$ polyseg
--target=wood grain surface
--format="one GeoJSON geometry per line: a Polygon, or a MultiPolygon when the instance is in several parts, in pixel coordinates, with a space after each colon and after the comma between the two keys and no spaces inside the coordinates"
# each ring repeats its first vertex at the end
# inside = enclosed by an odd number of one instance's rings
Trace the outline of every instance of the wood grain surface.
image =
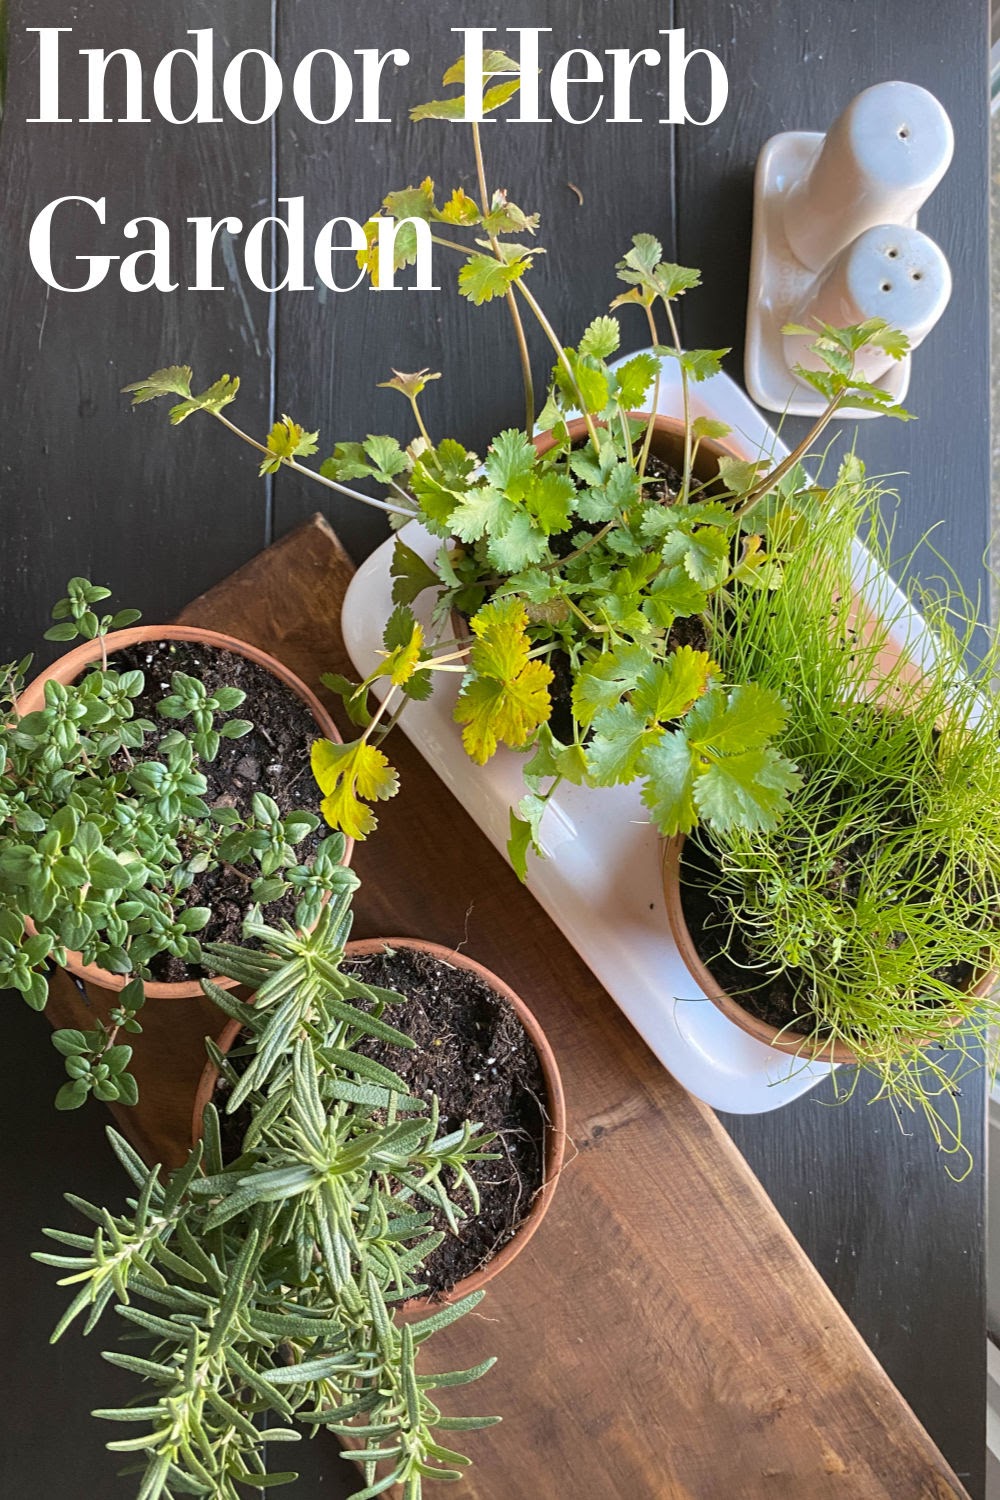
{"type": "MultiPolygon", "coordinates": [[[[89,573],[153,620],[165,618],[312,513],[318,492],[289,475],[263,482],[227,434],[195,419],[172,432],[161,410],[130,414],[117,389],[162,363],[188,359],[206,381],[227,369],[245,379],[237,413],[255,433],[286,408],[332,442],[372,430],[410,437],[403,403],[375,386],[390,366],[443,369],[426,405],[432,426],[477,444],[521,415],[517,371],[499,308],[469,309],[454,296],[446,260],[439,294],[259,294],[231,256],[218,294],[125,295],[117,285],[81,296],[47,291],[27,262],[28,227],[41,206],[63,193],[108,194],[109,231],[98,236],[66,219],[65,255],[124,249],[112,228],[134,213],[157,213],[181,228],[186,215],[237,213],[250,223],[283,196],[302,192],[313,223],[337,213],[366,214],[384,190],[432,174],[440,184],[474,181],[463,131],[405,122],[406,105],[433,94],[459,45],[453,25],[542,25],[545,61],[573,46],[655,47],[659,28],[685,26],[689,42],[723,54],[732,92],[724,117],[708,129],[658,127],[663,80],[637,70],[635,100],[645,124],[508,126],[486,134],[490,177],[544,217],[536,291],[570,339],[615,293],[613,266],[634,230],[659,233],[668,255],[703,268],[706,285],[683,309],[687,342],[742,345],[753,161],[776,129],[823,128],[857,89],[887,76],[916,80],[941,96],[956,126],[956,161],[920,220],[953,262],[956,290],[944,320],[915,359],[911,404],[920,420],[904,427],[881,420],[858,428],[858,447],[874,472],[900,476],[899,556],[933,523],[942,553],[973,590],[981,580],[988,509],[986,238],[986,1],[774,0],[619,0],[615,6],[546,0],[512,11],[473,0],[370,0],[363,6],[269,0],[179,0],[167,9],[108,0],[10,0],[10,89],[0,137],[0,657],[35,648],[50,605],[71,573],[89,573]],[[287,110],[270,126],[33,126],[37,43],[28,26],[73,25],[73,46],[132,46],[153,62],[198,27],[213,26],[221,57],[258,45],[288,64],[313,47],[407,46],[412,63],[386,80],[386,125],[311,127],[287,110]]],[[[983,1088],[970,1079],[962,1105],[977,1170],[955,1187],[922,1132],[904,1133],[861,1092],[846,1108],[828,1109],[823,1090],[767,1117],[724,1119],[795,1236],[975,1496],[982,1495],[984,1461],[983,1088]]],[[[35,1016],[12,1000],[4,1037],[9,1085],[0,1095],[8,1193],[0,1224],[0,1262],[10,1294],[2,1321],[0,1491],[33,1500],[129,1496],[131,1484],[114,1482],[89,1405],[115,1405],[122,1387],[89,1346],[72,1340],[49,1353],[42,1342],[63,1301],[46,1271],[25,1261],[43,1223],[64,1222],[63,1187],[112,1202],[122,1187],[102,1142],[102,1111],[57,1117],[50,1106],[62,1071],[35,1016]]],[[[379,516],[336,504],[327,513],[357,559],[385,535],[379,516]]],[[[312,1444],[315,1493],[337,1494],[339,1462],[312,1444]]],[[[86,112],[78,80],[66,91],[67,113],[86,112]]],[[[646,342],[639,326],[626,330],[626,344],[646,342]]]]}
{"type": "MultiPolygon", "coordinates": [[[[469,1443],[477,1461],[465,1490],[479,1500],[526,1500],[569,1493],[593,1500],[714,1500],[721,1496],[872,1500],[962,1495],[962,1487],[859,1338],[709,1110],[688,1096],[657,1063],[568,944],[419,754],[397,742],[403,793],[381,811],[381,830],[355,852],[362,888],[356,903],[356,936],[399,933],[459,947],[505,977],[537,1013],[556,1051],[567,1094],[569,1153],[549,1217],[519,1261],[494,1284],[479,1312],[441,1336],[433,1357],[459,1369],[495,1352],[501,1361],[486,1383],[465,1393],[466,1411],[487,1402],[505,1421],[469,1443]]],[[[339,627],[340,603],[353,568],[326,524],[320,520],[294,533],[184,611],[180,619],[242,637],[277,656],[315,687],[323,670],[350,671],[339,627]]],[[[141,1103],[123,1114],[125,1129],[143,1149],[176,1161],[187,1145],[194,1084],[202,1064],[204,1034],[221,1030],[220,1019],[192,1002],[149,1002],[137,1047],[141,1103]]],[[[80,1025],[88,1009],[65,975],[55,982],[48,1015],[55,1025],[80,1025]]]]}

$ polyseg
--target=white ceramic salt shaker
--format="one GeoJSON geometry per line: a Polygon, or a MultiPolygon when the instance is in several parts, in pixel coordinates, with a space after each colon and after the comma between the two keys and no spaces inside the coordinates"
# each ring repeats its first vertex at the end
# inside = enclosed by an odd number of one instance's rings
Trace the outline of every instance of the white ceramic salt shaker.
{"type": "MultiPolygon", "coordinates": [[[[946,308],[952,289],[952,275],[945,255],[933,240],[916,229],[896,224],[883,224],[867,230],[839,253],[792,320],[810,328],[818,321],[838,327],[852,326],[877,317],[907,336],[912,350],[926,337],[946,308]]],[[[797,363],[809,368],[823,368],[822,362],[809,349],[812,340],[800,335],[785,336],[785,357],[790,369],[797,363]]],[[[875,347],[862,350],[857,357],[857,371],[865,380],[876,381],[895,361],[875,347]]]]}
{"type": "Polygon", "coordinates": [[[882,224],[903,224],[912,218],[941,180],[950,163],[954,148],[954,133],[947,113],[935,96],[919,85],[891,80],[874,86],[855,97],[820,142],[810,168],[788,193],[784,209],[784,229],[788,243],[798,260],[815,273],[821,271],[839,252],[867,230],[882,224]]]}

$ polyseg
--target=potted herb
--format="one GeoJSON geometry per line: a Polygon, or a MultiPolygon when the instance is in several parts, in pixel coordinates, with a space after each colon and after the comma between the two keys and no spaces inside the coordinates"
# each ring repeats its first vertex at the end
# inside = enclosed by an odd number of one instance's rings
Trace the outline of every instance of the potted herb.
{"type": "MultiPolygon", "coordinates": [[[[429,1336],[477,1306],[484,1293],[464,1282],[446,1307],[427,1306],[428,1273],[445,1242],[462,1237],[480,1214],[481,1163],[487,1180],[513,1144],[464,1119],[457,1123],[406,1060],[440,1050],[421,1046],[394,1023],[412,1020],[445,987],[477,991],[470,1004],[508,1003],[509,991],[474,965],[421,943],[348,944],[350,893],[331,900],[310,933],[251,927],[260,947],[212,949],[213,964],[256,990],[250,1006],[206,980],[203,987],[242,1031],[242,1042],[228,1057],[214,1048],[198,1140],[185,1166],[164,1185],[112,1131],[112,1143],[139,1195],[123,1216],[70,1199],[96,1226],[92,1237],[46,1230],[72,1253],[35,1257],[60,1269],[78,1290],[54,1337],[83,1315],[88,1331],[112,1303],[150,1352],[112,1351],[104,1356],[142,1380],[142,1404],[95,1415],[145,1429],[108,1446],[137,1455],[141,1500],[190,1491],[236,1500],[241,1488],[291,1482],[294,1473],[265,1474],[264,1446],[326,1428],[355,1446],[350,1456],[367,1468],[359,1500],[400,1484],[409,1500],[419,1500],[424,1480],[456,1479],[468,1459],[444,1446],[450,1433],[498,1420],[442,1416],[432,1393],[480,1378],[493,1360],[450,1374],[424,1374],[416,1359],[429,1336]],[[404,996],[383,988],[379,980],[402,974],[407,982],[404,996]],[[267,1413],[277,1427],[255,1421],[267,1413]]],[[[545,1073],[551,1124],[538,1118],[549,1156],[543,1205],[559,1171],[563,1126],[558,1075],[549,1055],[545,1073]]],[[[538,1209],[516,1238],[521,1243],[537,1224],[538,1209]]]]}
{"type": "MultiPolygon", "coordinates": [[[[459,1233],[448,1204],[439,1205],[452,1232],[421,1270],[433,1298],[450,1301],[486,1284],[525,1248],[548,1208],[561,1165],[565,1134],[561,1083],[551,1047],[533,1014],[511,988],[466,954],[418,939],[362,939],[346,944],[342,966],[345,975],[362,981],[361,993],[390,991],[403,1000],[392,1011],[393,1027],[408,1039],[405,1046],[387,1033],[359,1042],[351,1063],[373,1083],[385,1085],[389,1072],[405,1083],[411,1095],[437,1098],[440,1116],[459,1130],[469,1117],[504,1141],[503,1155],[478,1182],[472,1173],[466,1185],[474,1212],[459,1233]]],[[[193,1140],[199,1139],[206,1103],[225,1101],[227,1138],[234,1143],[249,1114],[247,1100],[256,1071],[247,1080],[247,1052],[239,1044],[248,1033],[246,1011],[239,1008],[212,1051],[194,1102],[193,1140]]],[[[213,959],[222,972],[232,965],[242,984],[257,989],[268,976],[266,970],[240,950],[211,949],[213,959]]],[[[260,940],[269,934],[251,924],[247,933],[260,940]]],[[[260,1026],[260,1012],[255,1006],[252,1025],[260,1026]]]]}
{"type": "MultiPolygon", "coordinates": [[[[797,767],[786,815],[772,827],[685,827],[691,838],[673,840],[666,855],[668,912],[678,946],[697,984],[725,1013],[758,1038],[797,1055],[858,1064],[873,1074],[898,1113],[923,1113],[943,1150],[962,1151],[957,1081],[982,1061],[982,1050],[1000,1009],[990,992],[1000,958],[1000,712],[994,690],[1000,647],[978,629],[974,605],[954,582],[937,596],[908,581],[907,592],[934,630],[934,648],[917,653],[905,606],[886,591],[878,613],[857,606],[855,532],[865,536],[874,569],[887,565],[886,536],[878,520],[878,492],[853,457],[844,464],[831,488],[800,495],[809,542],[789,554],[783,589],[765,596],[737,586],[712,611],[709,647],[727,680],[756,682],[784,706],[774,745],[797,767]]],[[[857,1085],[857,1068],[835,1071],[834,1090],[844,1096],[857,1085]]]]}
{"type": "MultiPolygon", "coordinates": [[[[678,335],[676,301],[698,284],[698,272],[665,262],[655,237],[637,234],[616,269],[625,289],[612,307],[637,309],[651,348],[613,365],[623,332],[617,315],[595,317],[574,346],[561,341],[528,284],[538,219],[488,187],[478,125],[471,128],[479,193],[438,197],[431,181],[386,196],[383,206],[398,219],[425,221],[435,244],[459,256],[458,289],[474,305],[505,299],[521,353],[526,396],[525,427],[499,432],[482,461],[452,437],[433,440],[419,406],[430,372],[395,374],[388,383],[409,402],[417,435],[406,449],[386,435],[338,445],[318,474],[302,461],[318,450],[318,438],[287,416],[259,443],[223,415],[239,384],[226,376],[200,395],[193,393],[190,367],[171,367],[129,387],[136,403],[173,396],[173,423],[205,410],[263,454],[262,473],[284,465],[365,503],[378,503],[402,526],[393,561],[395,610],[385,629],[385,660],[361,684],[330,677],[360,731],[352,743],[319,743],[313,759],[328,823],[359,839],[375,828],[374,804],[395,794],[398,778],[381,746],[410,697],[427,697],[439,672],[462,674],[455,714],[468,755],[483,764],[503,746],[525,754],[525,796],[512,814],[509,856],[522,877],[552,793],[564,781],[600,788],[638,780],[653,823],[666,835],[674,831],[686,786],[696,783],[699,816],[707,826],[755,826],[780,817],[794,782],[793,768],[770,741],[747,727],[756,716],[780,722],[780,707],[757,684],[720,679],[701,622],[716,599],[743,582],[767,592],[780,585],[785,533],[770,525],[766,504],[842,405],[906,415],[859,375],[858,354],[873,343],[900,357],[906,342],[877,321],[849,330],[820,329],[820,370],[801,373],[828,398],[826,410],[794,454],[774,467],[727,454],[725,424],[692,414],[689,387],[719,371],[723,350],[684,350],[678,335]],[[545,402],[538,417],[521,313],[535,319],[556,356],[545,402]],[[684,401],[675,421],[657,416],[661,359],[679,362],[684,401]],[[408,544],[405,522],[415,522],[441,541],[433,567],[408,544]],[[709,741],[690,733],[706,699],[722,730],[709,741]],[[431,630],[418,623],[410,606],[426,591],[434,593],[431,630]],[[383,485],[389,498],[376,502],[351,486],[360,479],[383,485]],[[369,691],[378,684],[385,692],[378,707],[369,707],[369,691]]],[[[495,83],[487,106],[498,109],[517,90],[516,65],[497,52],[486,61],[495,83]]],[[[461,97],[418,107],[414,119],[457,117],[461,97]]],[[[413,223],[396,237],[400,265],[416,253],[413,223]]],[[[372,246],[358,258],[377,276],[372,246]]],[[[462,82],[461,68],[449,70],[445,82],[462,82]]]]}
{"type": "Polygon", "coordinates": [[[320,837],[317,814],[295,808],[296,783],[308,769],[310,744],[317,733],[337,735],[331,720],[313,694],[281,665],[246,643],[189,627],[135,627],[136,611],[112,616],[97,613],[109,591],[77,577],[55,609],[49,639],[84,641],[25,686],[30,659],[3,671],[0,734],[0,984],[17,989],[35,1009],[45,1008],[47,964],[62,964],[80,979],[121,994],[109,1027],[55,1033],[54,1042],[66,1057],[69,1077],[57,1099],[59,1108],[76,1108],[92,1090],[101,1099],[135,1103],[129,1048],[117,1035],[140,1030],[136,1016],[145,996],[158,999],[198,994],[203,939],[237,936],[251,907],[310,924],[329,893],[343,884],[344,837],[320,837]],[[250,706],[255,722],[236,715],[250,706]]]}

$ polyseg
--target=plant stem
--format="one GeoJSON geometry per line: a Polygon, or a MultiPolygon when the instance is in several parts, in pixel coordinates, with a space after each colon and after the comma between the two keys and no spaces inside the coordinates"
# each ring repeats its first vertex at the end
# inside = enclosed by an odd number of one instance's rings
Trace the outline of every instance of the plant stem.
{"type": "MultiPolygon", "coordinates": [[[[281,459],[282,464],[328,488],[349,498],[387,513],[404,515],[412,519],[416,513],[414,509],[401,507],[364,494],[327,477],[299,463],[293,459],[281,459]]],[[[219,422],[252,448],[270,458],[275,457],[267,447],[253,438],[220,412],[211,412],[219,422]]]]}
{"type": "Polygon", "coordinates": [[[689,495],[691,476],[691,447],[690,398],[688,374],[682,359],[683,352],[672,307],[669,301],[665,299],[666,312],[680,367],[683,405],[683,415],[685,432],[684,455],[684,472],[680,499],[682,503],[686,503],[689,495]]]}
{"type": "Polygon", "coordinates": [[[517,288],[528,304],[546,337],[555,351],[565,371],[579,402],[580,408],[595,454],[599,454],[600,448],[596,428],[591,415],[588,411],[571,366],[557,335],[548,320],[543,310],[528,287],[519,279],[516,283],[517,288]]]}
{"type": "MultiPolygon", "coordinates": [[[[658,357],[657,370],[654,385],[651,417],[648,423],[641,455],[638,475],[641,487],[644,480],[649,457],[659,399],[661,379],[661,369],[658,357]]],[[[654,314],[651,304],[645,308],[654,347],[660,343],[654,314]]]]}
{"type": "Polygon", "coordinates": [[[831,400],[823,414],[805,437],[787,457],[751,491],[743,503],[734,513],[737,519],[742,519],[763,499],[768,495],[787,473],[791,471],[805,455],[814,442],[822,433],[833,418],[848,393],[841,391],[831,400]]]}
{"type": "Polygon", "coordinates": [[[433,448],[433,445],[419,409],[417,398],[411,395],[409,398],[414,417],[420,433],[429,448],[433,448]]]}
{"type": "MultiPolygon", "coordinates": [[[[521,366],[526,408],[525,431],[529,440],[533,437],[535,420],[535,403],[533,379],[528,348],[523,325],[514,292],[509,287],[505,300],[513,323],[521,366]]],[[[473,140],[483,217],[487,214],[490,200],[487,187],[480,129],[478,122],[472,122],[473,140]]],[[[498,260],[501,259],[496,236],[489,234],[490,244],[498,260]]]]}
{"type": "Polygon", "coordinates": [[[608,628],[605,626],[598,626],[582,611],[568,595],[565,595],[565,602],[573,613],[585,624],[589,631],[596,634],[608,634],[608,628]]]}
{"type": "Polygon", "coordinates": [[[617,518],[605,523],[588,541],[572,551],[564,557],[555,559],[550,563],[544,565],[544,570],[552,570],[561,568],[583,556],[604,538],[613,528],[617,523],[617,518]]]}

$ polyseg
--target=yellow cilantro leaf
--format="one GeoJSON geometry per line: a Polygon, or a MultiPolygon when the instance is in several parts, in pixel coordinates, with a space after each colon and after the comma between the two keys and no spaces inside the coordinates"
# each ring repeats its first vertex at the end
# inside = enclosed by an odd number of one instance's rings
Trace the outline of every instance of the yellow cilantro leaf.
{"type": "Polygon", "coordinates": [[[277,472],[283,462],[297,457],[315,454],[318,447],[318,432],[308,433],[285,413],[281,420],[276,422],[268,436],[266,445],[271,456],[262,461],[260,475],[277,472]]]}
{"type": "Polygon", "coordinates": [[[399,628],[395,635],[388,626],[384,642],[392,649],[381,669],[381,675],[388,675],[395,686],[401,686],[410,680],[421,661],[424,643],[424,633],[422,627],[405,607],[399,605],[390,618],[390,627],[398,621],[399,628]]]}
{"type": "Polygon", "coordinates": [[[527,635],[528,614],[522,601],[510,599],[493,602],[479,611],[470,624],[477,639],[470,653],[470,670],[454,710],[455,721],[463,725],[463,745],[472,759],[482,765],[494,754],[499,743],[520,749],[551,715],[551,701],[548,689],[554,674],[545,662],[529,659],[531,643],[527,635]]]}
{"type": "Polygon", "coordinates": [[[460,188],[456,188],[437,216],[441,221],[452,224],[468,226],[477,224],[480,220],[479,208],[475,201],[460,188]]]}
{"type": "Polygon", "coordinates": [[[477,639],[470,656],[470,666],[477,674],[493,677],[502,681],[514,678],[527,662],[531,643],[526,633],[528,621],[526,606],[519,599],[509,598],[490,603],[478,611],[471,621],[471,627],[477,639]]]}
{"type": "Polygon", "coordinates": [[[553,675],[550,668],[540,661],[532,661],[513,679],[506,682],[488,677],[475,678],[464,688],[455,708],[456,721],[463,724],[463,743],[470,758],[483,765],[494,753],[500,742],[517,749],[525,745],[537,728],[549,718],[552,704],[547,690],[553,675]]]}
{"type": "Polygon", "coordinates": [[[362,739],[350,744],[336,744],[328,740],[319,740],[313,744],[311,758],[314,777],[324,795],[321,810],[328,824],[351,838],[362,840],[376,827],[377,821],[366,801],[390,799],[398,790],[398,776],[382,752],[362,739]]]}

